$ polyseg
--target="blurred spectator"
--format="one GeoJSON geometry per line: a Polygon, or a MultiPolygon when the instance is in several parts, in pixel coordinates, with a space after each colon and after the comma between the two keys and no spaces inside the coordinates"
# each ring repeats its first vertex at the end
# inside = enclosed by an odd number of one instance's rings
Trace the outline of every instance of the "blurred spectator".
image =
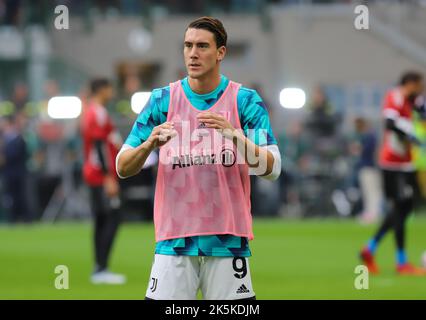
{"type": "Polygon", "coordinates": [[[331,213],[334,205],[334,209],[341,215],[346,216],[350,213],[350,207],[341,190],[336,190],[342,188],[342,184],[345,179],[344,174],[339,171],[344,153],[343,147],[344,144],[338,134],[339,124],[339,117],[333,107],[330,103],[323,89],[318,85],[313,91],[312,96],[304,126],[306,138],[310,143],[309,154],[309,165],[305,174],[304,182],[311,190],[305,194],[309,201],[304,200],[304,205],[309,207],[309,214],[317,213],[322,214],[331,213]]]}
{"type": "Polygon", "coordinates": [[[130,99],[134,93],[140,91],[141,86],[141,82],[137,74],[131,74],[126,77],[124,81],[124,95],[128,98],[130,99]]]}
{"type": "Polygon", "coordinates": [[[363,205],[363,209],[360,218],[363,223],[371,223],[376,222],[379,217],[382,199],[382,189],[380,173],[376,165],[376,158],[377,138],[376,133],[370,126],[369,122],[363,118],[356,118],[354,122],[356,137],[356,141],[350,145],[351,153],[356,159],[354,170],[358,180],[359,187],[361,191],[363,205]]]}
{"type": "Polygon", "coordinates": [[[64,125],[58,121],[52,119],[48,116],[47,107],[49,99],[55,96],[59,95],[59,88],[57,82],[53,80],[48,80],[44,85],[44,92],[45,98],[40,104],[41,108],[38,120],[35,127],[37,138],[31,142],[31,147],[33,151],[31,161],[31,168],[34,172],[36,183],[39,187],[37,190],[37,200],[39,213],[44,212],[53,198],[54,194],[61,182],[63,171],[63,166],[65,162],[66,146],[64,140],[64,125]]]}
{"type": "Polygon", "coordinates": [[[300,188],[302,175],[307,172],[308,161],[309,161],[306,155],[309,147],[308,143],[303,135],[303,130],[300,122],[295,121],[290,124],[286,132],[282,132],[278,137],[279,151],[280,149],[282,160],[282,172],[280,178],[281,199],[284,204],[285,210],[282,211],[287,215],[291,215],[298,216],[302,214],[300,188]]]}
{"type": "Polygon", "coordinates": [[[25,125],[26,119],[22,112],[13,116],[6,117],[3,126],[3,149],[1,153],[3,157],[2,163],[2,169],[3,181],[5,186],[6,206],[9,216],[8,220],[12,223],[19,222],[30,222],[32,218],[27,207],[26,190],[26,184],[27,172],[26,163],[28,154],[25,141],[22,135],[22,129],[25,125]]]}
{"type": "Polygon", "coordinates": [[[3,3],[4,11],[4,20],[6,25],[11,25],[18,26],[20,22],[22,6],[22,1],[20,0],[4,0],[4,5],[3,3]]]}
{"type": "Polygon", "coordinates": [[[120,5],[119,0],[96,0],[94,1],[95,5],[101,13],[105,15],[106,14],[112,12],[112,10],[118,12],[120,5]]]}
{"type": "Polygon", "coordinates": [[[331,137],[335,135],[337,130],[338,120],[337,114],[329,102],[325,93],[321,87],[316,87],[313,92],[311,105],[309,107],[309,112],[305,123],[305,127],[308,132],[312,137],[316,137],[320,138],[325,137],[331,137]]]}
{"type": "Polygon", "coordinates": [[[4,20],[5,16],[6,8],[5,4],[5,0],[0,0],[0,24],[2,24],[4,20]]]}
{"type": "Polygon", "coordinates": [[[22,111],[27,103],[29,102],[29,97],[28,86],[24,83],[21,82],[16,84],[13,90],[13,94],[11,100],[15,107],[15,111],[18,112],[22,111]]]}
{"type": "Polygon", "coordinates": [[[120,6],[123,14],[128,15],[140,14],[142,11],[143,6],[143,2],[142,1],[128,0],[120,0],[120,6]]]}
{"type": "Polygon", "coordinates": [[[193,13],[194,14],[200,14],[204,12],[205,12],[207,4],[211,4],[205,1],[195,0],[182,1],[176,0],[165,0],[164,3],[170,11],[170,13],[174,14],[178,13],[179,14],[184,13],[189,14],[193,13]]]}

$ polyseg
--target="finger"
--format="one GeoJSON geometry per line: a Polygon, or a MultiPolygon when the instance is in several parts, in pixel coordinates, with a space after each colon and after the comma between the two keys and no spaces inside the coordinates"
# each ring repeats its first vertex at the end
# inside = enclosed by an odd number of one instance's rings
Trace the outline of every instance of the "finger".
{"type": "Polygon", "coordinates": [[[165,127],[164,124],[153,128],[151,135],[155,135],[160,133],[162,131],[160,130],[167,129],[172,129],[174,128],[167,125],[165,127]]]}
{"type": "Polygon", "coordinates": [[[218,114],[210,112],[204,112],[199,114],[198,113],[197,118],[216,119],[221,119],[222,117],[218,114]]]}
{"type": "Polygon", "coordinates": [[[215,117],[208,116],[206,117],[198,117],[198,121],[203,122],[205,122],[211,120],[221,121],[223,119],[215,117]]]}
{"type": "Polygon", "coordinates": [[[198,116],[209,115],[207,116],[216,115],[218,114],[210,111],[204,111],[199,113],[198,112],[198,116]]]}
{"type": "Polygon", "coordinates": [[[175,123],[171,121],[167,121],[163,123],[159,126],[168,125],[172,125],[175,123]]]}
{"type": "Polygon", "coordinates": [[[159,134],[164,135],[171,135],[176,132],[176,130],[170,129],[161,129],[159,133],[159,134]]]}
{"type": "Polygon", "coordinates": [[[169,141],[173,138],[173,136],[167,135],[160,135],[158,139],[159,143],[163,143],[162,144],[169,141]]]}
{"type": "Polygon", "coordinates": [[[158,141],[163,142],[167,141],[168,135],[162,134],[160,133],[158,136],[158,141]]]}
{"type": "Polygon", "coordinates": [[[174,127],[174,123],[172,122],[167,122],[163,123],[155,127],[156,128],[169,128],[174,127]]]}
{"type": "Polygon", "coordinates": [[[164,135],[159,135],[158,140],[160,142],[166,142],[168,140],[168,136],[164,135]]]}
{"type": "Polygon", "coordinates": [[[169,140],[177,135],[177,134],[176,130],[174,130],[162,129],[158,136],[159,136],[158,139],[160,141],[165,141],[169,140]]]}
{"type": "Polygon", "coordinates": [[[159,126],[161,128],[165,128],[170,129],[174,128],[174,125],[172,124],[166,123],[159,126]]]}
{"type": "Polygon", "coordinates": [[[218,129],[223,130],[223,127],[217,124],[207,124],[206,126],[209,128],[218,129]]]}
{"type": "Polygon", "coordinates": [[[205,126],[213,125],[217,125],[223,127],[225,127],[223,122],[219,120],[210,119],[208,120],[202,121],[207,125],[205,126]]]}

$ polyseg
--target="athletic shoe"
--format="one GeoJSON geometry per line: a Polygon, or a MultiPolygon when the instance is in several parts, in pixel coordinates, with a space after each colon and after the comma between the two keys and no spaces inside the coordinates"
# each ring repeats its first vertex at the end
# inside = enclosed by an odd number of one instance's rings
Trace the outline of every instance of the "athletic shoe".
{"type": "Polygon", "coordinates": [[[409,275],[422,276],[426,275],[426,270],[423,268],[416,267],[413,265],[409,263],[404,263],[406,264],[398,265],[396,270],[398,275],[409,275]]]}
{"type": "Polygon", "coordinates": [[[368,268],[369,273],[373,274],[377,274],[379,273],[379,269],[376,263],[375,262],[373,254],[367,249],[369,248],[364,248],[360,253],[360,258],[365,266],[368,268]]]}
{"type": "Polygon", "coordinates": [[[126,281],[126,277],[123,275],[114,273],[107,271],[102,271],[94,273],[91,277],[91,282],[94,284],[108,284],[117,285],[124,284],[126,281]]]}

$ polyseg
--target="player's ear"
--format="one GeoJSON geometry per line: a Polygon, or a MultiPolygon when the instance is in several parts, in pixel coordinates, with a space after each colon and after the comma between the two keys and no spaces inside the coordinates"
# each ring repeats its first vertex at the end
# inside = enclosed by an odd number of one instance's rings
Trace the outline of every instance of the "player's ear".
{"type": "Polygon", "coordinates": [[[226,54],[226,48],[225,46],[221,46],[221,47],[217,49],[217,59],[219,62],[223,60],[226,54]]]}

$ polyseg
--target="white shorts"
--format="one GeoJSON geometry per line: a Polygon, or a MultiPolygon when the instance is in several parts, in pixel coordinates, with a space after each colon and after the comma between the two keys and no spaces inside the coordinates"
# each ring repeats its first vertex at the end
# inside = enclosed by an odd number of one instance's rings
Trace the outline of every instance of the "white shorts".
{"type": "Polygon", "coordinates": [[[148,287],[146,293],[146,298],[157,300],[196,300],[198,290],[200,289],[204,300],[234,300],[251,298],[256,297],[252,285],[248,259],[243,257],[178,256],[155,254],[148,287]]]}

